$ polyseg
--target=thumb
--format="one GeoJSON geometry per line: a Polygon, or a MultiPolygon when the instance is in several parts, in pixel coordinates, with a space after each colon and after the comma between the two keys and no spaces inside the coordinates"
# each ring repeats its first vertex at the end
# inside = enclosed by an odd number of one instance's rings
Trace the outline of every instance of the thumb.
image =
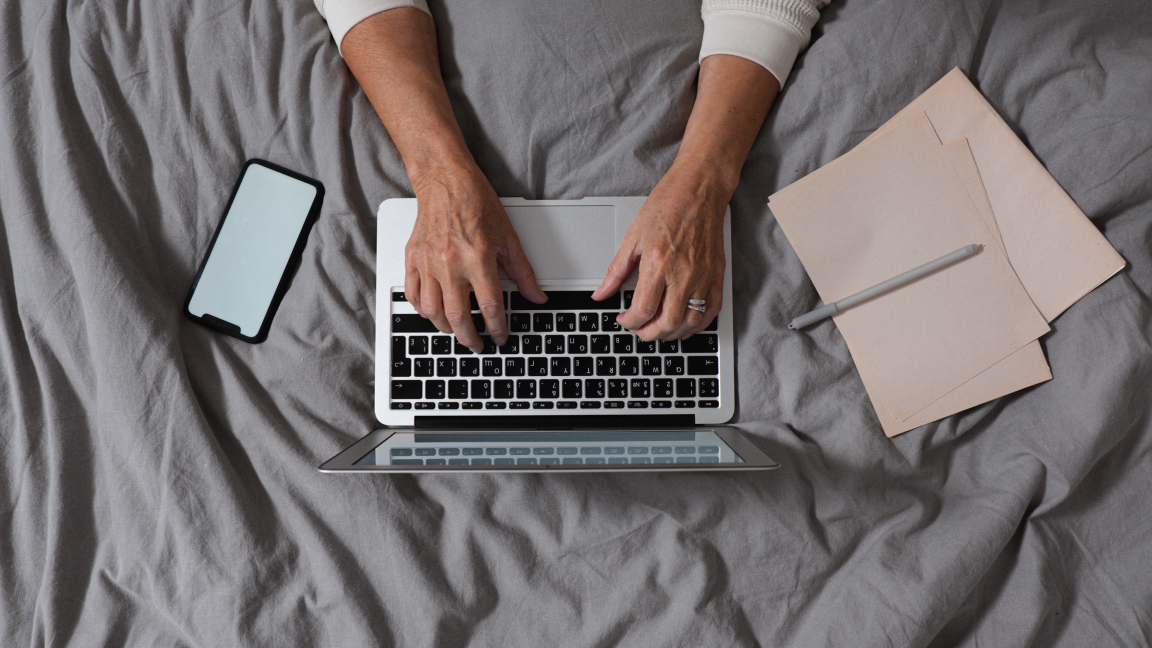
{"type": "Polygon", "coordinates": [[[635,254],[636,248],[635,243],[626,238],[606,270],[606,274],[601,284],[592,295],[593,299],[598,300],[603,299],[616,293],[624,282],[632,273],[636,266],[640,256],[635,254]]]}

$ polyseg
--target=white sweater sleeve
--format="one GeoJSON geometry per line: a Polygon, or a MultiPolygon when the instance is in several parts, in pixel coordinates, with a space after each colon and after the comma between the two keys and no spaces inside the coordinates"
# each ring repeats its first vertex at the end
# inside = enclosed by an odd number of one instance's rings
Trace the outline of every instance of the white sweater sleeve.
{"type": "Polygon", "coordinates": [[[400,7],[413,7],[430,14],[426,0],[313,0],[318,10],[325,19],[339,49],[343,39],[350,29],[364,19],[381,12],[400,7]]]}
{"type": "Polygon", "coordinates": [[[798,54],[810,42],[811,30],[819,18],[819,11],[830,0],[703,0],[702,9],[704,32],[699,59],[715,54],[730,54],[751,60],[761,65],[774,75],[783,87],[798,54]]]}

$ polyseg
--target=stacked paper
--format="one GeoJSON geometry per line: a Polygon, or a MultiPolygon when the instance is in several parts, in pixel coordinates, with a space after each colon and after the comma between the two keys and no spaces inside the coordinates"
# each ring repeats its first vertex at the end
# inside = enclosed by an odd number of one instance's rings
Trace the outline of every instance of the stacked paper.
{"type": "Polygon", "coordinates": [[[1050,331],[1047,322],[1123,267],[1123,260],[960,71],[952,71],[852,151],[769,198],[771,208],[809,274],[823,302],[831,303],[974,242],[985,246],[977,255],[840,313],[833,317],[849,348],[886,435],[891,436],[1052,378],[1037,338],[1050,331]]]}

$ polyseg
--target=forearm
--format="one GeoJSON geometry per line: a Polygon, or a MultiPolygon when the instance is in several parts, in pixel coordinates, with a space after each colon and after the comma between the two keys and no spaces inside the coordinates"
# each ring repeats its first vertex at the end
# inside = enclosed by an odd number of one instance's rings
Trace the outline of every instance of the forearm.
{"type": "Polygon", "coordinates": [[[736,188],[744,162],[779,91],[779,84],[776,78],[762,66],[743,58],[729,55],[712,55],[701,61],[696,99],[672,171],[694,178],[702,189],[711,192],[725,204],[729,201],[736,188]]]}
{"type": "Polygon", "coordinates": [[[451,107],[439,67],[435,27],[431,17],[419,9],[399,8],[374,15],[360,22],[347,33],[341,46],[347,65],[359,82],[397,147],[405,163],[413,187],[417,189],[432,178],[463,169],[473,170],[476,164],[467,148],[451,107]]]}

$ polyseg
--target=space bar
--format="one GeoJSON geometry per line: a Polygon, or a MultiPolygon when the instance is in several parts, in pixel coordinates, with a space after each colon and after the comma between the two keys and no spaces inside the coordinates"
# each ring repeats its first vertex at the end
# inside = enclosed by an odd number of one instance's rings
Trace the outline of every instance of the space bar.
{"type": "Polygon", "coordinates": [[[543,310],[552,311],[575,310],[618,310],[620,306],[619,292],[602,301],[593,301],[591,291],[545,291],[549,298],[545,304],[535,304],[524,297],[518,292],[511,292],[511,311],[524,311],[543,310]]]}

